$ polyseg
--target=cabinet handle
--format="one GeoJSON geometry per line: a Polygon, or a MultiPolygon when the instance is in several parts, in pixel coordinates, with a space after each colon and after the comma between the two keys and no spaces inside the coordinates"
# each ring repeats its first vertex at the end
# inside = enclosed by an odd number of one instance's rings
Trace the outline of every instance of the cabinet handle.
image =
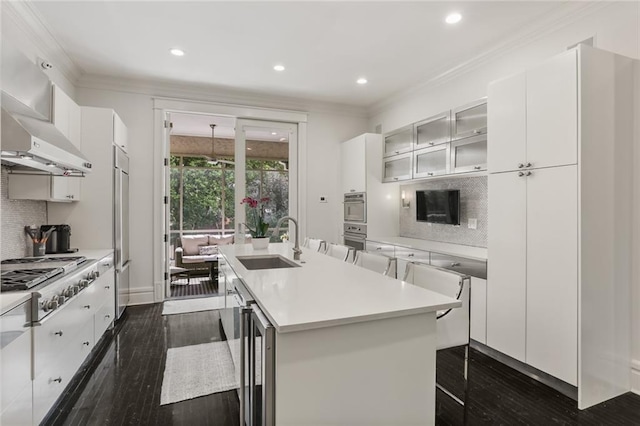
{"type": "Polygon", "coordinates": [[[414,253],[410,253],[409,255],[408,253],[408,257],[413,257],[416,255],[414,253]]]}
{"type": "Polygon", "coordinates": [[[524,166],[524,164],[522,163],[518,163],[518,168],[523,168],[524,166]]]}
{"type": "Polygon", "coordinates": [[[88,346],[90,345],[90,342],[88,341],[86,341],[82,343],[83,345],[88,346]]]}
{"type": "Polygon", "coordinates": [[[532,167],[532,163],[528,162],[525,164],[525,167],[532,167]]]}
{"type": "Polygon", "coordinates": [[[398,177],[394,177],[394,180],[398,181],[396,180],[400,179],[398,177]]]}
{"type": "Polygon", "coordinates": [[[525,175],[527,176],[531,176],[532,174],[532,172],[531,171],[527,171],[525,175]]]}
{"type": "Polygon", "coordinates": [[[434,145],[434,142],[429,142],[430,145],[434,145]]]}
{"type": "Polygon", "coordinates": [[[399,151],[395,151],[394,150],[395,154],[399,154],[401,152],[399,151]]]}
{"type": "Polygon", "coordinates": [[[110,317],[109,313],[108,315],[107,313],[105,316],[106,319],[109,319],[110,317]]]}
{"type": "Polygon", "coordinates": [[[450,265],[450,267],[455,267],[460,266],[460,263],[458,262],[452,262],[450,265]]]}
{"type": "Polygon", "coordinates": [[[61,330],[56,332],[53,334],[61,337],[62,335],[63,337],[63,331],[61,330]]]}
{"type": "Polygon", "coordinates": [[[377,247],[377,248],[375,249],[379,251],[383,249],[381,247],[377,247]]]}
{"type": "Polygon", "coordinates": [[[518,177],[523,177],[524,176],[524,172],[518,172],[518,177]]]}
{"type": "Polygon", "coordinates": [[[53,382],[61,383],[62,382],[62,378],[60,377],[59,377],[55,379],[52,379],[52,383],[53,382]]]}
{"type": "Polygon", "coordinates": [[[84,305],[83,308],[88,309],[92,308],[91,307],[90,305],[84,305]]]}
{"type": "Polygon", "coordinates": [[[483,132],[479,129],[474,129],[473,132],[475,134],[479,134],[483,132]]]}
{"type": "Polygon", "coordinates": [[[105,286],[105,289],[108,290],[110,289],[110,286],[105,286]]]}
{"type": "Polygon", "coordinates": [[[435,174],[432,172],[428,172],[429,177],[430,176],[433,176],[435,174]]]}
{"type": "Polygon", "coordinates": [[[476,170],[479,170],[483,167],[479,166],[474,166],[475,171],[476,170]]]}

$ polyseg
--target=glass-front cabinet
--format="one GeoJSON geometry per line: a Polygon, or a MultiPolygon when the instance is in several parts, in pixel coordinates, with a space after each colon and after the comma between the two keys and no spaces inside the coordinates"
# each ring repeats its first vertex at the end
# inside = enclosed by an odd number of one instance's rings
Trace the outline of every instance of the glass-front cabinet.
{"type": "Polygon", "coordinates": [[[412,151],[413,149],[413,125],[409,125],[386,134],[384,137],[384,157],[393,156],[412,151]]]}
{"type": "Polygon", "coordinates": [[[443,175],[448,173],[447,161],[449,152],[449,146],[445,144],[419,150],[414,152],[413,167],[414,165],[413,178],[423,178],[440,175],[443,175]]]}
{"type": "Polygon", "coordinates": [[[415,143],[415,150],[444,143],[449,142],[451,133],[450,112],[446,110],[446,112],[434,116],[415,124],[415,133],[414,137],[415,143]]]}
{"type": "Polygon", "coordinates": [[[487,170],[487,139],[486,135],[480,135],[478,136],[457,141],[451,143],[450,154],[450,173],[460,173],[487,170]]]}
{"type": "Polygon", "coordinates": [[[452,113],[452,140],[455,140],[482,134],[486,134],[487,130],[487,99],[485,98],[458,108],[454,109],[452,113]]]}
{"type": "Polygon", "coordinates": [[[412,153],[408,151],[408,153],[387,158],[384,159],[383,164],[383,182],[394,182],[412,179],[412,153]]]}

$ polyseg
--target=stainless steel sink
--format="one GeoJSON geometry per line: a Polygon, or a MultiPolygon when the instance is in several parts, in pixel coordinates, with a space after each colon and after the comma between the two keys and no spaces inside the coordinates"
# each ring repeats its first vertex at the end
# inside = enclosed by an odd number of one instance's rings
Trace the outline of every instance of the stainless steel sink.
{"type": "Polygon", "coordinates": [[[249,270],[270,269],[287,268],[300,267],[300,265],[280,255],[255,255],[253,256],[238,256],[237,259],[249,270]]]}

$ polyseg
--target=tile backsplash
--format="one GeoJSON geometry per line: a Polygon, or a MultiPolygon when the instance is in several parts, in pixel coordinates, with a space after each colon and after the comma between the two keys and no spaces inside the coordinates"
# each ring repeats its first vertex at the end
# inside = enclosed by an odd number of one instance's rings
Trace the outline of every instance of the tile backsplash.
{"type": "Polygon", "coordinates": [[[47,206],[45,201],[17,200],[10,200],[8,197],[8,170],[3,166],[1,171],[0,192],[0,214],[1,220],[0,249],[0,258],[3,260],[8,258],[30,256],[32,253],[32,244],[24,230],[25,225],[35,224],[38,225],[45,224],[47,219],[47,206]]]}
{"type": "Polygon", "coordinates": [[[488,179],[485,175],[480,177],[456,178],[446,178],[427,181],[401,186],[400,190],[405,192],[405,196],[410,202],[410,208],[400,208],[400,236],[480,247],[487,247],[487,241],[488,179]],[[460,226],[420,222],[416,222],[416,211],[415,194],[416,190],[444,190],[447,189],[460,189],[460,226]],[[477,229],[468,228],[469,219],[477,219],[477,229]]]}

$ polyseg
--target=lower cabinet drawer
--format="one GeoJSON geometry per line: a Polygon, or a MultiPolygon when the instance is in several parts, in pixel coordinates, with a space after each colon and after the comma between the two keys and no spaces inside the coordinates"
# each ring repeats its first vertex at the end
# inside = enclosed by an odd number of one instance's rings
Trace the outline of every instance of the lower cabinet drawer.
{"type": "Polygon", "coordinates": [[[113,322],[115,317],[115,308],[114,303],[107,303],[99,309],[95,316],[94,325],[94,334],[95,340],[97,343],[104,333],[113,322]]]}
{"type": "Polygon", "coordinates": [[[431,252],[430,261],[431,265],[451,270],[474,277],[485,279],[487,278],[487,265],[486,261],[482,261],[459,257],[431,252]]]}
{"type": "Polygon", "coordinates": [[[81,329],[87,322],[86,315],[74,304],[65,307],[63,311],[56,313],[42,324],[33,328],[34,375],[37,376],[43,371],[50,366],[53,361],[70,346],[72,341],[78,334],[81,329]]]}
{"type": "Polygon", "coordinates": [[[33,383],[33,406],[34,423],[39,423],[44,417],[65,388],[69,383],[82,363],[87,357],[91,351],[94,345],[94,326],[93,318],[91,322],[85,322],[77,334],[72,338],[68,339],[67,344],[63,350],[57,353],[55,357],[43,368],[37,373],[33,383]]]}
{"type": "Polygon", "coordinates": [[[366,241],[366,251],[374,253],[380,253],[390,257],[395,257],[395,250],[393,245],[369,241],[366,241]]]}

